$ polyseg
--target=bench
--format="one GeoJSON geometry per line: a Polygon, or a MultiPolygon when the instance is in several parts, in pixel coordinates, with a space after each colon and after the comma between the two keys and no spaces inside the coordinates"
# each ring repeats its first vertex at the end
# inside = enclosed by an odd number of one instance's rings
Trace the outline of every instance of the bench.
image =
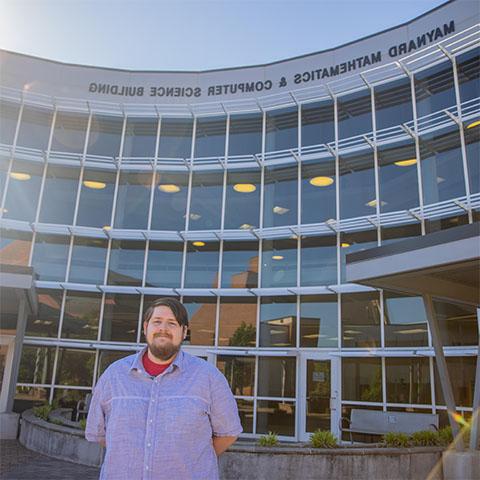
{"type": "Polygon", "coordinates": [[[439,418],[437,414],[416,413],[391,411],[387,412],[375,410],[351,409],[350,419],[342,418],[340,428],[341,432],[349,432],[351,442],[353,444],[352,433],[360,433],[374,435],[383,435],[390,432],[411,434],[417,431],[428,430],[434,431],[438,430],[439,418]],[[348,422],[348,428],[342,428],[342,421],[348,422]]]}

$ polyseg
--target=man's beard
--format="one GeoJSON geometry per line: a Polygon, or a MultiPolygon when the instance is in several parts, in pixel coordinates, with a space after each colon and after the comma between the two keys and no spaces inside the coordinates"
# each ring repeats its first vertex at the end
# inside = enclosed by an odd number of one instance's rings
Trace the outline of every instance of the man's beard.
{"type": "Polygon", "coordinates": [[[181,344],[174,345],[172,341],[166,342],[159,344],[155,342],[155,338],[159,335],[158,334],[153,338],[152,342],[147,342],[148,348],[151,354],[156,358],[162,361],[165,361],[173,357],[180,350],[181,344]]]}

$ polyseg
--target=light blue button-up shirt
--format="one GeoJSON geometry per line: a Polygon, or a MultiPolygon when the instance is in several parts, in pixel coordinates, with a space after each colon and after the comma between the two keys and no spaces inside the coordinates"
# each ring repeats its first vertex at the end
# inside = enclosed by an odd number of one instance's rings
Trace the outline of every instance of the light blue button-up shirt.
{"type": "Polygon", "coordinates": [[[99,479],[117,480],[158,479],[178,480],[189,479],[218,479],[218,466],[212,440],[212,436],[236,436],[242,431],[236,403],[225,377],[217,368],[205,361],[181,351],[170,366],[160,376],[152,377],[146,373],[142,362],[143,351],[124,358],[111,364],[100,378],[95,388],[88,416],[85,435],[87,440],[95,442],[106,441],[107,448],[99,479]]]}

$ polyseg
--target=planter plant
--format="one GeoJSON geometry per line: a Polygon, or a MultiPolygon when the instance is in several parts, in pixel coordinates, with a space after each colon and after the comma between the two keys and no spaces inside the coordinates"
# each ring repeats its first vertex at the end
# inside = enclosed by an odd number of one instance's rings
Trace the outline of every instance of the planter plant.
{"type": "Polygon", "coordinates": [[[323,430],[319,429],[312,433],[310,437],[310,441],[311,445],[315,448],[336,448],[338,445],[337,439],[331,432],[327,430],[323,430]]]}

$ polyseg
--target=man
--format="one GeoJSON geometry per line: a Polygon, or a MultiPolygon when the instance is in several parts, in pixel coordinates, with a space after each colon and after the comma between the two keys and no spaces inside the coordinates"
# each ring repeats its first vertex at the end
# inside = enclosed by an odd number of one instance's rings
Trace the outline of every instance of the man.
{"type": "Polygon", "coordinates": [[[106,452],[100,475],[101,479],[115,480],[160,479],[176,480],[191,479],[218,479],[217,457],[233,444],[242,429],[235,400],[224,376],[216,367],[181,350],[182,341],[186,338],[188,326],[188,315],[184,306],[176,299],[164,298],[154,302],[145,312],[143,326],[147,347],[138,353],[119,360],[109,366],[96,385],[88,415],[85,436],[89,440],[106,446],[106,452]]]}

